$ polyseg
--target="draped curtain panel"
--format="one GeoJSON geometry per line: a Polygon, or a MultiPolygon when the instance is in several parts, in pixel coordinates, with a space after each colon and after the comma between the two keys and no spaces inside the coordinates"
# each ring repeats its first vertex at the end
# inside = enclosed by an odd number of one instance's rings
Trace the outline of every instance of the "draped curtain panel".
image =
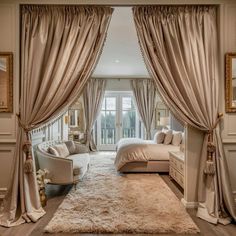
{"type": "Polygon", "coordinates": [[[100,111],[101,111],[102,103],[104,97],[106,85],[106,80],[100,79],[93,79],[91,78],[87,84],[83,92],[84,113],[86,125],[85,123],[85,140],[86,146],[88,146],[89,147],[91,151],[96,151],[97,149],[93,136],[93,127],[96,121],[100,111]]]}
{"type": "Polygon", "coordinates": [[[228,223],[227,218],[227,212],[236,220],[235,205],[230,184],[227,165],[222,146],[219,127],[219,74],[218,69],[216,13],[216,6],[142,6],[133,8],[133,12],[136,29],[142,53],[148,70],[150,74],[154,79],[159,92],[163,100],[177,118],[190,125],[205,132],[205,136],[202,149],[199,172],[199,201],[198,216],[213,223],[221,222],[228,223]]]}
{"type": "Polygon", "coordinates": [[[46,213],[41,206],[38,193],[35,170],[31,155],[31,148],[30,131],[35,128],[43,125],[67,109],[70,104],[78,97],[91,74],[98,59],[105,40],[107,30],[112,14],[112,9],[108,7],[55,6],[36,6],[26,5],[22,7],[21,16],[21,76],[19,125],[16,150],[14,158],[11,185],[3,204],[3,208],[0,215],[0,225],[8,227],[20,224],[26,222],[35,222],[46,213]]]}
{"type": "Polygon", "coordinates": [[[146,139],[151,139],[151,129],[154,116],[155,106],[156,94],[156,90],[153,81],[149,79],[139,80],[141,79],[137,79],[135,80],[131,80],[131,86],[135,99],[139,114],[142,121],[145,127],[146,133],[146,139]]]}

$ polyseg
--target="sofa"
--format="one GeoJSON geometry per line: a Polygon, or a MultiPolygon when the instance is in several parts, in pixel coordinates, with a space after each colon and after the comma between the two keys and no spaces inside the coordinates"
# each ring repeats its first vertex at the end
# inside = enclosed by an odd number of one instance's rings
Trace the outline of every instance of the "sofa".
{"type": "Polygon", "coordinates": [[[76,185],[83,177],[89,168],[90,159],[89,152],[88,148],[84,145],[77,143],[73,141],[48,141],[39,144],[36,149],[36,154],[38,158],[39,168],[42,169],[46,169],[49,171],[49,175],[46,177],[50,179],[50,184],[58,184],[63,185],[72,184],[76,185]]]}

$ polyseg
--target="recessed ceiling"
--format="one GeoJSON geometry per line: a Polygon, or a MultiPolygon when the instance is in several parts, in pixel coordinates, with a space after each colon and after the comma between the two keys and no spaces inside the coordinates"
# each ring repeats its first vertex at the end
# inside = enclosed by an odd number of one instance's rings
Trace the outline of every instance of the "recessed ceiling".
{"type": "Polygon", "coordinates": [[[145,78],[149,77],[146,67],[143,60],[138,42],[136,31],[133,19],[132,11],[131,7],[115,7],[110,24],[108,30],[107,38],[99,61],[96,67],[92,77],[107,78],[145,78]]]}

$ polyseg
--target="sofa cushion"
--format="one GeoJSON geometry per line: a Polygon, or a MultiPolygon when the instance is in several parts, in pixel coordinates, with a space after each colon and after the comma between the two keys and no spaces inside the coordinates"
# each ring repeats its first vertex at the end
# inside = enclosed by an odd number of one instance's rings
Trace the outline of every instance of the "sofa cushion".
{"type": "Polygon", "coordinates": [[[161,131],[157,132],[156,133],[154,136],[154,142],[158,144],[164,143],[163,142],[165,138],[165,133],[161,131]]]}
{"type": "Polygon", "coordinates": [[[67,147],[70,154],[71,155],[72,154],[76,154],[76,147],[74,141],[68,140],[70,141],[65,141],[65,143],[67,147]]]}
{"type": "Polygon", "coordinates": [[[172,130],[167,130],[163,129],[162,132],[166,133],[165,134],[164,142],[162,142],[166,145],[171,144],[173,135],[172,132],[172,130]]]}
{"type": "Polygon", "coordinates": [[[75,149],[76,147],[75,152],[75,153],[80,154],[84,153],[88,153],[89,152],[89,148],[84,144],[81,144],[77,142],[73,142],[75,143],[75,149]]]}
{"type": "Polygon", "coordinates": [[[59,153],[58,152],[54,147],[50,146],[50,148],[49,146],[47,152],[51,154],[57,156],[55,157],[59,157],[59,153]]]}
{"type": "Polygon", "coordinates": [[[177,146],[179,146],[182,140],[182,132],[174,131],[173,132],[172,145],[177,146]]]}
{"type": "Polygon", "coordinates": [[[81,178],[82,178],[88,169],[89,164],[90,160],[90,157],[88,153],[84,153],[82,154],[77,154],[69,156],[67,159],[69,159],[73,161],[73,175],[76,176],[78,175],[80,179],[81,178]]]}
{"type": "Polygon", "coordinates": [[[59,156],[64,158],[70,155],[69,151],[65,143],[59,143],[61,144],[57,144],[51,147],[53,147],[58,152],[59,156]]]}

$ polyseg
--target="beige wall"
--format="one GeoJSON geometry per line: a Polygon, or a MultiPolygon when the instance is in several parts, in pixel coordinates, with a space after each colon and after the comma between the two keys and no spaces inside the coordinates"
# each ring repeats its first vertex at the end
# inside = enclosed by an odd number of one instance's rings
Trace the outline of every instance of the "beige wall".
{"type": "Polygon", "coordinates": [[[221,51],[219,52],[221,57],[221,76],[222,80],[221,81],[221,100],[220,107],[222,112],[224,112],[224,116],[222,124],[222,137],[224,145],[225,152],[227,159],[229,170],[231,182],[233,190],[236,195],[236,114],[225,113],[225,106],[224,99],[225,95],[224,90],[224,81],[225,69],[224,65],[225,53],[230,52],[236,52],[236,1],[232,4],[226,4],[221,7],[221,33],[220,37],[221,41],[221,51]]]}
{"type": "Polygon", "coordinates": [[[15,114],[18,108],[17,106],[18,94],[19,62],[18,58],[19,56],[18,49],[19,51],[18,28],[18,5],[14,4],[0,4],[0,27],[1,31],[0,42],[0,52],[13,52],[13,74],[14,94],[13,92],[14,100],[14,109],[13,113],[5,113],[7,114],[0,113],[0,199],[4,194],[8,185],[13,156],[15,150],[16,134],[16,119],[15,114]]]}
{"type": "MultiPolygon", "coordinates": [[[[19,3],[36,3],[40,4],[45,3],[56,3],[61,4],[70,3],[74,4],[78,3],[87,4],[108,4],[112,5],[133,4],[175,4],[219,4],[220,8],[220,43],[221,49],[219,52],[221,60],[220,68],[221,70],[221,110],[224,111],[224,53],[231,51],[236,51],[236,13],[236,4],[235,0],[169,0],[150,1],[132,0],[103,1],[99,0],[95,1],[63,0],[31,0],[26,1],[14,0],[1,0],[0,5],[0,27],[1,31],[0,44],[0,51],[11,51],[14,55],[14,114],[0,114],[0,198],[8,184],[13,155],[15,146],[16,134],[16,121],[15,114],[17,111],[19,80],[19,3]]],[[[236,115],[232,114],[225,114],[223,122],[223,141],[225,145],[225,149],[227,156],[227,160],[229,164],[232,184],[235,192],[236,190],[236,176],[235,172],[236,164],[236,115]]],[[[201,141],[201,134],[197,134],[193,130],[191,137],[193,140],[199,137],[199,144],[201,141]]],[[[190,166],[194,163],[191,161],[193,156],[190,156],[188,162],[190,166]]],[[[189,145],[189,155],[194,152],[189,145]]],[[[189,198],[188,201],[195,201],[189,198]]],[[[191,140],[189,142],[191,145],[191,140]]]]}

